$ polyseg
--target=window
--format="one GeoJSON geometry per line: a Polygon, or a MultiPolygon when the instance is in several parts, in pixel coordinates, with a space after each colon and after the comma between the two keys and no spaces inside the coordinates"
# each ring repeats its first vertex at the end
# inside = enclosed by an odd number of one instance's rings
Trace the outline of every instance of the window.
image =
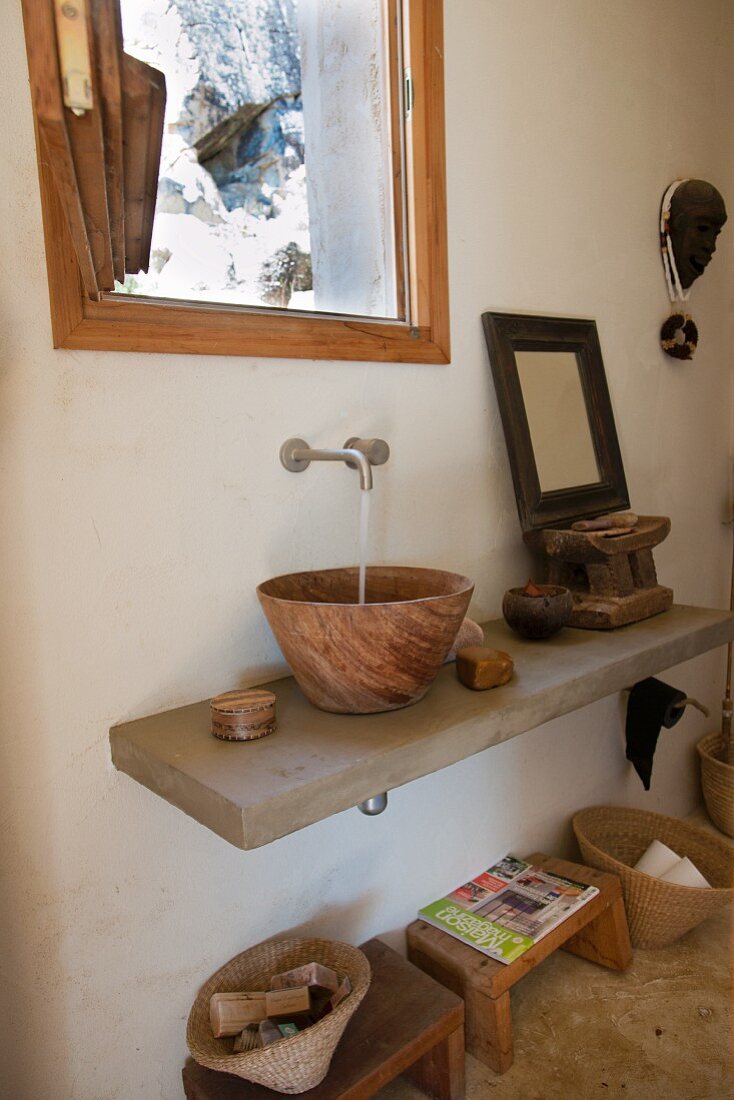
{"type": "Polygon", "coordinates": [[[449,361],[443,115],[442,13],[440,0],[277,0],[120,0],[87,0],[87,14],[79,0],[67,4],[85,17],[90,40],[91,105],[80,117],[61,105],[49,124],[49,98],[60,104],[64,90],[56,49],[52,0],[23,0],[36,119],[54,343],[67,348],[417,362],[449,361]],[[98,92],[116,61],[122,76],[122,108],[116,112],[98,92]],[[85,153],[84,171],[73,171],[79,141],[85,153]],[[124,184],[114,187],[115,156],[124,184]],[[268,7],[275,11],[273,23],[262,23],[268,7]],[[53,159],[61,147],[63,174],[53,159]],[[139,98],[130,101],[133,78],[139,98]],[[114,142],[115,125],[124,137],[114,142]]]}

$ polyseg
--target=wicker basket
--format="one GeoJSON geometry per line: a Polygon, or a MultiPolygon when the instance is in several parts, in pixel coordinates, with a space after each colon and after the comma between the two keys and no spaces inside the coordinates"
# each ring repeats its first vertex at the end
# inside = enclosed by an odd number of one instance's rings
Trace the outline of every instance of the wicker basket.
{"type": "Polygon", "coordinates": [[[299,1093],[315,1087],[326,1076],[334,1051],[347,1024],[368,990],[371,976],[368,960],[360,950],[345,943],[315,939],[288,939],[268,941],[243,952],[228,962],[209,979],[199,993],[189,1015],[187,1026],[187,1044],[194,1059],[204,1067],[236,1075],[282,1093],[299,1093]],[[209,1019],[209,1000],[215,992],[256,991],[269,989],[272,975],[315,960],[335,970],[340,977],[349,976],[353,990],[335,1010],[314,1025],[294,1036],[254,1051],[232,1054],[232,1038],[214,1038],[209,1019]]]}
{"type": "Polygon", "coordinates": [[[734,837],[734,765],[726,763],[723,758],[724,748],[724,740],[720,732],[714,732],[705,736],[697,745],[701,766],[701,779],[703,792],[708,814],[715,825],[728,836],[734,837]]]}
{"type": "Polygon", "coordinates": [[[617,875],[621,881],[632,944],[642,949],[669,945],[733,899],[734,851],[724,841],[697,827],[677,819],[646,811],[619,807],[593,807],[578,812],[573,819],[573,826],[585,863],[595,868],[617,875]],[[711,884],[711,889],[682,886],[657,879],[633,868],[652,840],[657,838],[682,857],[687,855],[711,884]]]}

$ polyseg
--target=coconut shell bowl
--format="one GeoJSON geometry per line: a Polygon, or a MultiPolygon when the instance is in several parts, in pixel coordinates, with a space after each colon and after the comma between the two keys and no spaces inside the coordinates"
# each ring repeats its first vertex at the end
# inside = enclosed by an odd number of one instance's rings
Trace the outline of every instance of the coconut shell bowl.
{"type": "Polygon", "coordinates": [[[451,647],[468,608],[474,585],[469,578],[455,573],[425,568],[383,566],[366,568],[366,603],[358,604],[358,571],[356,567],[296,573],[272,578],[256,588],[264,612],[296,680],[309,701],[320,709],[336,713],[363,714],[393,710],[416,703],[428,691],[451,647]]]}
{"type": "Polygon", "coordinates": [[[523,588],[511,588],[504,595],[502,609],[505,620],[510,628],[521,637],[531,640],[541,640],[549,637],[556,633],[569,622],[573,608],[573,598],[569,589],[555,585],[536,585],[530,582],[523,588]]]}

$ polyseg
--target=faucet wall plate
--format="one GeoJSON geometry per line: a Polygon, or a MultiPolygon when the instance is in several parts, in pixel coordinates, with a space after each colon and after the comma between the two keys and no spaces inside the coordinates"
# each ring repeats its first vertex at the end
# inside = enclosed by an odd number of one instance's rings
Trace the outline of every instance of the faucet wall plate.
{"type": "Polygon", "coordinates": [[[292,472],[302,472],[310,465],[310,461],[306,459],[298,459],[294,457],[294,451],[309,450],[309,444],[302,439],[294,437],[287,440],[282,444],[280,451],[280,460],[283,466],[288,470],[292,472]]]}

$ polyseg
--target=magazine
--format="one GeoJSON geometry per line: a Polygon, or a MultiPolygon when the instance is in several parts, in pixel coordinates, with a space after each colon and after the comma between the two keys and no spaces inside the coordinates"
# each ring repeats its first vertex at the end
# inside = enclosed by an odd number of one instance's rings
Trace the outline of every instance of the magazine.
{"type": "Polygon", "coordinates": [[[419,915],[421,919],[499,961],[509,965],[599,892],[597,888],[570,879],[508,855],[496,864],[442,898],[421,909],[419,915]]]}

